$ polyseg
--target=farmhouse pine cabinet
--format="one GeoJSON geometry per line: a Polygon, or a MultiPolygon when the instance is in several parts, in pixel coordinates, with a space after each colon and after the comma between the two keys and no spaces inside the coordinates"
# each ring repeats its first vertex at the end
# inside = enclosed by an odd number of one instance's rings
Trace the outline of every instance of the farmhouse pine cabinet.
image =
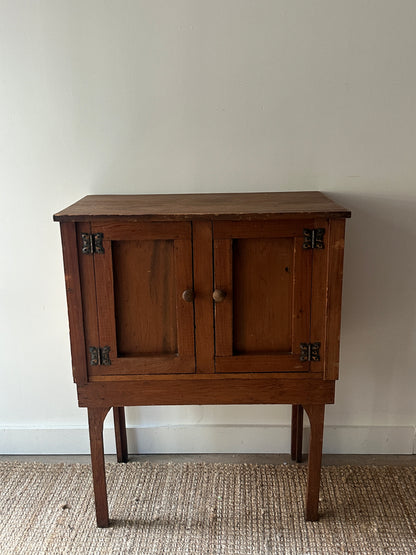
{"type": "Polygon", "coordinates": [[[109,525],[103,449],[103,422],[108,411],[113,407],[118,461],[128,461],[124,407],[135,405],[235,404],[283,403],[292,405],[292,458],[300,461],[302,450],[303,409],[307,414],[311,425],[306,512],[307,520],[317,520],[325,404],[334,402],[335,381],[338,377],[341,294],[345,220],[351,213],[318,192],[275,193],[88,196],[53,217],[61,226],[74,379],[77,385],[79,405],[88,409],[93,477],[98,527],[109,525]]]}

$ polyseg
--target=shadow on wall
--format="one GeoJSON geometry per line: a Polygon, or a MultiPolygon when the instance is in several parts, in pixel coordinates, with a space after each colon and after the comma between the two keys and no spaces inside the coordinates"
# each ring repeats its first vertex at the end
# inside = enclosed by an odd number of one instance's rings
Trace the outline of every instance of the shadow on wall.
{"type": "Polygon", "coordinates": [[[341,354],[342,378],[352,373],[359,387],[367,387],[366,396],[367,409],[372,407],[376,423],[378,413],[388,414],[390,410],[414,413],[414,397],[410,393],[406,398],[406,391],[415,390],[416,384],[414,365],[416,354],[416,197],[400,198],[396,195],[369,195],[351,194],[345,195],[329,193],[331,198],[352,210],[352,219],[347,221],[344,277],[341,354]]]}

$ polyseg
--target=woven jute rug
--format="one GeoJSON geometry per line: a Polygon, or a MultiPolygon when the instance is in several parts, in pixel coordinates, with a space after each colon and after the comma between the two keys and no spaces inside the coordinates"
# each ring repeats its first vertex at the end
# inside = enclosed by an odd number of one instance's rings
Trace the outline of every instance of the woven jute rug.
{"type": "Polygon", "coordinates": [[[292,465],[207,464],[199,463],[171,464],[135,463],[106,465],[111,528],[96,529],[90,466],[86,465],[1,462],[0,470],[0,554],[7,554],[182,554],[225,554],[229,555],[292,554],[416,554],[416,467],[323,467],[322,472],[320,512],[320,522],[305,523],[303,515],[306,468],[292,465]]]}

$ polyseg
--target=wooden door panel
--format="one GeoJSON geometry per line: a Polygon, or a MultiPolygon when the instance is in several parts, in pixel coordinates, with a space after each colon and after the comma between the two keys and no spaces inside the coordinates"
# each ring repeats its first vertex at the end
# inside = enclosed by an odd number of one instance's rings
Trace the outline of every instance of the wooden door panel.
{"type": "Polygon", "coordinates": [[[192,268],[192,252],[189,223],[165,223],[161,226],[157,223],[142,223],[137,224],[93,224],[92,233],[103,233],[104,254],[94,254],[100,346],[110,346],[110,366],[92,366],[89,372],[93,375],[171,373],[187,373],[195,371],[194,352],[194,342],[193,303],[183,301],[182,294],[185,289],[193,289],[192,268]]]}
{"type": "Polygon", "coordinates": [[[173,240],[135,240],[133,241],[112,241],[112,251],[114,286],[114,303],[118,357],[133,357],[145,354],[173,354],[177,352],[177,337],[173,240]]]}
{"type": "Polygon", "coordinates": [[[293,238],[282,238],[277,240],[272,238],[251,238],[249,239],[234,239],[233,244],[233,345],[235,354],[256,354],[278,352],[290,352],[292,348],[292,329],[293,277],[293,255],[294,249],[293,238]]]}
{"type": "Polygon", "coordinates": [[[312,264],[312,251],[303,249],[303,229],[312,223],[308,221],[264,222],[262,226],[257,222],[226,222],[214,222],[214,287],[223,291],[226,295],[223,301],[215,305],[216,372],[238,372],[309,371],[310,362],[300,362],[300,343],[310,341],[310,319],[312,264]]]}

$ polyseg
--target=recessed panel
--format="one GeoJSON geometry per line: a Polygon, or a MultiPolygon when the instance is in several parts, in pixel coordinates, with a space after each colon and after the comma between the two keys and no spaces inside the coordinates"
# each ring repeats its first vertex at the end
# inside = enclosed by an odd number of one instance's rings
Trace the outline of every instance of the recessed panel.
{"type": "Polygon", "coordinates": [[[235,354],[245,354],[288,353],[292,351],[293,274],[294,242],[293,238],[255,238],[251,239],[233,239],[233,350],[235,354]]]}
{"type": "Polygon", "coordinates": [[[116,331],[117,337],[117,350],[119,358],[146,355],[175,354],[177,349],[176,298],[174,257],[174,242],[170,240],[135,240],[133,241],[112,241],[112,248],[116,331]]]}

